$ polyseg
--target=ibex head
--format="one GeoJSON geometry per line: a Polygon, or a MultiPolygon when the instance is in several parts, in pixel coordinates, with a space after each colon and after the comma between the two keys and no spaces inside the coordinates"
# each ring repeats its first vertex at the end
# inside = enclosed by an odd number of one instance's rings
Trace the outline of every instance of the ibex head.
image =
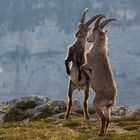
{"type": "Polygon", "coordinates": [[[93,42],[98,38],[104,38],[106,35],[107,30],[103,30],[104,27],[110,22],[114,20],[117,21],[117,20],[113,18],[108,18],[110,19],[104,20],[101,24],[100,22],[102,18],[105,18],[105,16],[100,16],[96,21],[96,22],[92,30],[92,33],[87,39],[88,42],[93,42]]]}
{"type": "Polygon", "coordinates": [[[103,16],[103,14],[97,14],[97,15],[93,17],[89,20],[86,22],[85,21],[85,17],[88,10],[87,8],[86,8],[83,13],[79,23],[78,26],[78,28],[75,34],[75,37],[78,38],[86,37],[88,32],[91,28],[89,27],[91,23],[95,21],[98,17],[103,16]]]}

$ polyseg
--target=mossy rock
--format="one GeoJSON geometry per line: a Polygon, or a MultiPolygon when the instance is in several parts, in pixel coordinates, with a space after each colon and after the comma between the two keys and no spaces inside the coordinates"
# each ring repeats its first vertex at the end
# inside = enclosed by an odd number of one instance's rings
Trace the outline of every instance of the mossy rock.
{"type": "Polygon", "coordinates": [[[35,108],[37,105],[35,101],[33,100],[29,100],[27,101],[23,101],[19,102],[16,104],[16,108],[24,110],[32,108],[35,108]]]}
{"type": "Polygon", "coordinates": [[[2,113],[6,113],[9,109],[9,105],[5,103],[1,103],[3,104],[0,104],[0,112],[2,113]]]}
{"type": "Polygon", "coordinates": [[[25,113],[19,109],[12,108],[14,109],[11,109],[5,114],[3,122],[4,121],[5,122],[18,121],[22,121],[23,119],[30,118],[34,115],[30,113],[25,113]]]}
{"type": "Polygon", "coordinates": [[[49,117],[55,114],[61,113],[66,111],[66,105],[67,107],[66,102],[58,100],[51,100],[49,101],[41,107],[40,112],[35,114],[33,118],[33,119],[37,119],[49,117]]]}
{"type": "Polygon", "coordinates": [[[52,100],[48,101],[45,105],[45,108],[43,108],[51,114],[51,115],[59,113],[66,111],[66,105],[67,107],[66,102],[59,100],[52,100]]]}
{"type": "Polygon", "coordinates": [[[12,100],[12,105],[19,109],[25,110],[35,108],[37,106],[41,105],[45,103],[49,100],[49,98],[40,96],[24,96],[26,97],[22,97],[18,100],[14,100],[16,101],[12,100]]]}

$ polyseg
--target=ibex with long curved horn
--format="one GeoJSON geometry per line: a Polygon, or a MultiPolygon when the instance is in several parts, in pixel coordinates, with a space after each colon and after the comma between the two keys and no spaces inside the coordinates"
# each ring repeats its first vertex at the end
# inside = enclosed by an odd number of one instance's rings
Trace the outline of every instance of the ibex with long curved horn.
{"type": "Polygon", "coordinates": [[[85,22],[85,17],[87,10],[86,8],[82,15],[80,22],[78,26],[78,29],[76,33],[75,34],[76,39],[74,43],[68,47],[68,50],[67,55],[65,61],[65,65],[67,74],[70,75],[68,89],[67,88],[68,101],[67,112],[66,110],[65,118],[68,119],[71,110],[72,102],[72,94],[74,90],[78,89],[82,89],[84,92],[84,99],[83,103],[84,107],[84,117],[87,119],[89,119],[89,115],[88,111],[87,102],[89,95],[89,78],[80,70],[80,66],[84,64],[85,62],[84,56],[85,50],[85,46],[88,32],[90,29],[89,25],[93,22],[100,16],[103,14],[99,14],[90,19],[89,21],[85,22]],[[71,70],[69,67],[69,63],[72,62],[71,70]]]}
{"type": "Polygon", "coordinates": [[[95,97],[93,103],[96,110],[101,120],[101,129],[99,135],[99,136],[103,136],[105,134],[109,124],[111,115],[112,106],[113,106],[115,102],[116,90],[116,85],[113,76],[109,60],[108,56],[107,39],[106,31],[103,30],[104,27],[110,22],[117,19],[108,19],[100,23],[100,20],[104,17],[102,16],[97,19],[94,27],[92,30],[92,34],[87,39],[88,42],[93,42],[93,44],[86,55],[85,60],[86,61],[84,65],[81,66],[81,69],[86,72],[89,76],[90,77],[91,87],[94,91],[95,93],[95,97]],[[91,73],[90,75],[89,71],[90,69],[91,73]]]}

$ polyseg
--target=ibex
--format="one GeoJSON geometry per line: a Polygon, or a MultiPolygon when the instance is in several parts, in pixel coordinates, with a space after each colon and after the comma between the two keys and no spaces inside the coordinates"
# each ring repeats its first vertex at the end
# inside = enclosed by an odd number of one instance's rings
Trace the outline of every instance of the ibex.
{"type": "Polygon", "coordinates": [[[108,56],[107,39],[106,31],[103,30],[104,27],[110,22],[117,19],[110,19],[104,20],[101,24],[100,21],[104,16],[102,16],[97,19],[93,29],[92,28],[92,33],[87,39],[88,42],[92,42],[93,44],[85,56],[85,64],[81,66],[81,70],[85,71],[89,76],[90,77],[91,87],[94,91],[95,93],[95,97],[93,101],[94,106],[101,120],[101,127],[100,131],[99,136],[101,136],[105,135],[107,129],[110,121],[112,106],[113,106],[115,102],[116,90],[116,85],[113,76],[109,60],[108,56]],[[89,71],[90,69],[91,73],[90,75],[89,71]]]}
{"type": "Polygon", "coordinates": [[[103,14],[99,14],[93,17],[89,20],[86,23],[85,21],[85,17],[87,10],[88,9],[85,9],[82,15],[80,22],[78,26],[77,32],[75,34],[76,39],[74,43],[68,47],[68,50],[67,55],[65,61],[65,65],[67,74],[70,75],[68,87],[67,91],[68,101],[67,110],[65,116],[66,120],[67,118],[68,120],[71,109],[72,103],[72,95],[74,90],[78,89],[80,90],[81,88],[84,92],[84,99],[83,103],[84,107],[84,115],[85,119],[89,119],[89,115],[88,111],[87,102],[89,95],[89,78],[80,70],[80,66],[84,64],[85,62],[84,56],[85,50],[85,46],[88,32],[90,29],[90,24],[95,21],[98,17],[102,15],[103,14]],[[69,67],[69,63],[72,62],[72,65],[70,69],[69,67]]]}

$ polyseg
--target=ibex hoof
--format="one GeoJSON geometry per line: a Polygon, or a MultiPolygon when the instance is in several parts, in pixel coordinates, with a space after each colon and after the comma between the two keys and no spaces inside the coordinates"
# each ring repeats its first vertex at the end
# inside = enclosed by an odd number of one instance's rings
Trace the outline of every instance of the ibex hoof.
{"type": "Polygon", "coordinates": [[[105,134],[101,132],[100,131],[99,136],[105,136],[105,134]]]}
{"type": "Polygon", "coordinates": [[[86,117],[85,115],[85,120],[89,120],[90,118],[90,116],[88,114],[86,117]]]}
{"type": "Polygon", "coordinates": [[[65,119],[68,120],[69,119],[69,115],[65,115],[65,119]]]}

